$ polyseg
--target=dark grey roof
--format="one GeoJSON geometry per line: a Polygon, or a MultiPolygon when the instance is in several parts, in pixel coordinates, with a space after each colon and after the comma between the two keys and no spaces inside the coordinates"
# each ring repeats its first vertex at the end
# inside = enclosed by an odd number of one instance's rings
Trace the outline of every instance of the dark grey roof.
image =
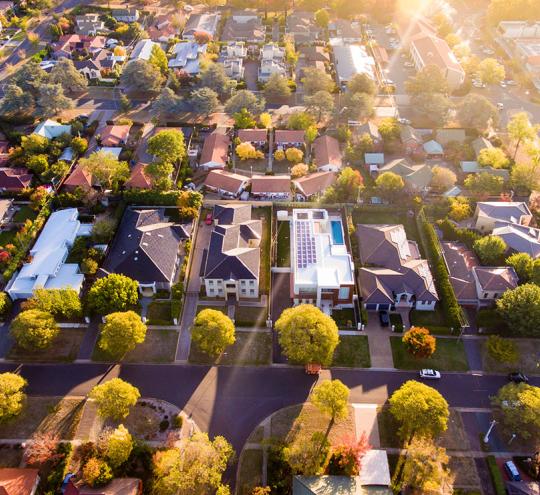
{"type": "Polygon", "coordinates": [[[111,249],[103,265],[103,270],[109,273],[121,273],[142,283],[163,282],[172,283],[177,265],[178,246],[181,241],[189,238],[191,234],[192,224],[177,224],[168,221],[163,208],[139,210],[128,208],[123,217],[111,249]]]}
{"type": "Polygon", "coordinates": [[[233,204],[229,205],[214,205],[213,218],[218,221],[218,225],[228,225],[242,223],[251,220],[251,206],[248,204],[233,204]]]}

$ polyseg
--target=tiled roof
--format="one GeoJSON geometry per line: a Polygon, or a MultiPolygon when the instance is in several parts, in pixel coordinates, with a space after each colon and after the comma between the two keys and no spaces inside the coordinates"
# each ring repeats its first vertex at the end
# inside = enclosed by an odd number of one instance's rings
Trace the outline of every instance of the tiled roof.
{"type": "Polygon", "coordinates": [[[251,181],[249,177],[219,169],[210,171],[204,182],[204,185],[210,187],[228,192],[232,194],[237,194],[243,183],[251,181]]]}
{"type": "Polygon", "coordinates": [[[124,187],[131,189],[150,189],[152,186],[152,180],[145,172],[146,165],[142,163],[138,163],[131,171],[129,179],[125,182],[124,187]]]}
{"type": "Polygon", "coordinates": [[[268,131],[265,129],[242,129],[238,131],[237,135],[241,142],[260,142],[268,140],[268,131]]]}
{"type": "Polygon", "coordinates": [[[481,286],[482,290],[493,292],[503,292],[507,290],[514,289],[518,284],[518,278],[516,273],[512,267],[486,267],[477,266],[473,270],[481,286]]]}
{"type": "Polygon", "coordinates": [[[225,166],[228,159],[228,149],[230,142],[229,136],[215,132],[214,132],[205,139],[201,155],[200,164],[203,165],[210,163],[217,163],[225,166]]]}
{"type": "Polygon", "coordinates": [[[275,193],[290,193],[290,175],[279,175],[273,176],[267,175],[269,176],[252,176],[252,183],[251,190],[252,194],[275,193]]]}
{"type": "Polygon", "coordinates": [[[32,175],[27,169],[23,168],[16,168],[2,167],[0,170],[0,188],[11,190],[23,189],[29,187],[31,183],[32,179],[32,175]]]}
{"type": "Polygon", "coordinates": [[[39,475],[39,469],[21,468],[0,468],[0,495],[29,495],[32,491],[35,485],[39,475]]]}
{"type": "Polygon", "coordinates": [[[103,130],[101,134],[101,140],[103,146],[117,146],[127,141],[131,127],[130,125],[107,125],[103,130]]]}
{"type": "Polygon", "coordinates": [[[318,167],[326,165],[330,165],[338,167],[342,167],[342,157],[338,140],[329,136],[325,135],[319,137],[314,141],[313,146],[316,164],[318,167]]]}
{"type": "Polygon", "coordinates": [[[299,192],[307,197],[323,192],[334,183],[336,176],[335,172],[316,172],[293,180],[293,182],[299,192]]]}

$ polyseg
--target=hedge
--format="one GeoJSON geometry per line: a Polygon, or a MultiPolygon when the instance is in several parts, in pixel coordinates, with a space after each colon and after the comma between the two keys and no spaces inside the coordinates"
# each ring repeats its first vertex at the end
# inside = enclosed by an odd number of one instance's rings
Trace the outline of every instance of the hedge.
{"type": "Polygon", "coordinates": [[[437,224],[443,234],[443,239],[451,241],[459,241],[463,243],[472,249],[474,242],[482,237],[476,233],[468,229],[459,227],[453,222],[447,218],[446,219],[437,221],[437,224]]]}
{"type": "Polygon", "coordinates": [[[491,477],[493,485],[496,495],[506,495],[505,483],[500,470],[498,466],[495,458],[492,454],[487,457],[487,462],[491,477]]]}
{"type": "Polygon", "coordinates": [[[169,191],[141,190],[128,190],[123,192],[123,197],[127,204],[147,205],[164,206],[176,206],[179,195],[181,191],[177,190],[169,191]]]}

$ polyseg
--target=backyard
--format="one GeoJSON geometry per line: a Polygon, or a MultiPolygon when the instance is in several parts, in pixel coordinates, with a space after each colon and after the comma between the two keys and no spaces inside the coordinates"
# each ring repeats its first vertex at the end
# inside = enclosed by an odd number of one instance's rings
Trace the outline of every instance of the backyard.
{"type": "Polygon", "coordinates": [[[14,215],[11,222],[18,223],[24,223],[27,219],[34,220],[38,213],[29,206],[25,205],[19,208],[14,215]]]}
{"type": "Polygon", "coordinates": [[[270,288],[270,262],[271,240],[271,207],[255,207],[252,216],[255,219],[262,219],[262,237],[260,243],[260,268],[259,291],[260,294],[269,294],[270,288]]]}
{"type": "Polygon", "coordinates": [[[354,208],[352,211],[352,217],[354,225],[361,224],[403,224],[407,235],[407,238],[418,242],[421,250],[420,240],[414,217],[404,213],[402,209],[398,210],[382,207],[363,207],[361,208],[354,208]]]}
{"type": "Polygon", "coordinates": [[[232,171],[244,171],[256,173],[260,174],[264,174],[267,170],[268,164],[268,159],[266,158],[258,160],[250,159],[245,160],[241,160],[236,156],[235,165],[232,171]]]}
{"type": "Polygon", "coordinates": [[[276,265],[279,267],[290,267],[290,224],[287,220],[278,222],[276,261],[276,265]]]}

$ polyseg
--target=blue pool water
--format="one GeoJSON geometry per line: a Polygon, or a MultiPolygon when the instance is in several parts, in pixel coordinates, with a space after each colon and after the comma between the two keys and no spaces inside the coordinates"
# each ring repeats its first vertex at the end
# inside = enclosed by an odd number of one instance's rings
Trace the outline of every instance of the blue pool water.
{"type": "Polygon", "coordinates": [[[331,221],[332,236],[334,244],[339,245],[344,244],[344,240],[341,221],[335,220],[331,221]]]}

